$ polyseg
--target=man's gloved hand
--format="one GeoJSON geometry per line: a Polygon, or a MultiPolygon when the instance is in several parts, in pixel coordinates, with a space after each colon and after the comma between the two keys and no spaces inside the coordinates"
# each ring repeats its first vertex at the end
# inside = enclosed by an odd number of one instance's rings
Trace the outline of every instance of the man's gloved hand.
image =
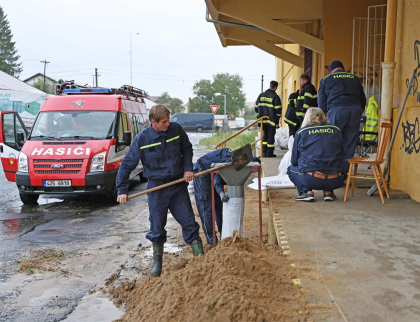
{"type": "Polygon", "coordinates": [[[222,203],[223,202],[227,202],[229,200],[229,196],[222,191],[219,193],[222,203]]]}
{"type": "Polygon", "coordinates": [[[253,157],[252,162],[257,162],[261,164],[261,160],[257,157],[253,157]]]}

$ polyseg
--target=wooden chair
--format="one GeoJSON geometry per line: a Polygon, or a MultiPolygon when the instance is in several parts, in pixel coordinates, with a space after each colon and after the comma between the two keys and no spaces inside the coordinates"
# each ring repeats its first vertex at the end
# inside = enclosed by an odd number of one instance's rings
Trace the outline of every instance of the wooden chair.
{"type": "Polygon", "coordinates": [[[375,181],[383,204],[385,203],[383,194],[381,186],[384,188],[387,198],[390,199],[388,190],[383,174],[381,167],[384,161],[384,155],[391,130],[392,124],[391,122],[381,122],[380,128],[380,132],[378,140],[378,146],[376,156],[374,159],[365,157],[355,157],[347,160],[350,164],[349,169],[345,193],[344,200],[345,202],[347,200],[347,196],[351,179],[352,181],[352,187],[351,196],[355,195],[354,194],[356,179],[372,180],[372,175],[362,174],[357,172],[359,164],[370,165],[372,170],[375,181]]]}

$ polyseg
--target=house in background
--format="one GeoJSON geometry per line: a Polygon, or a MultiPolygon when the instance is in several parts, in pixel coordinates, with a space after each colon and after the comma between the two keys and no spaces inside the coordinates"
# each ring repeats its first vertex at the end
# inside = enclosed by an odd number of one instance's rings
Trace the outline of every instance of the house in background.
{"type": "Polygon", "coordinates": [[[45,76],[45,90],[44,87],[44,75],[40,73],[38,73],[22,81],[25,82],[25,83],[41,90],[48,94],[55,94],[57,81],[47,76],[45,76]]]}

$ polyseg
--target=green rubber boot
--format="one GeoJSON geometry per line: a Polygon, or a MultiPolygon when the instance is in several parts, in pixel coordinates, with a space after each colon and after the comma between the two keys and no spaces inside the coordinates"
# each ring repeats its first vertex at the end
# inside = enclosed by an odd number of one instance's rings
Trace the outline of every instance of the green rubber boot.
{"type": "Polygon", "coordinates": [[[150,276],[157,277],[161,276],[162,269],[163,255],[164,243],[153,243],[153,264],[152,268],[150,272],[150,276]]]}
{"type": "Polygon", "coordinates": [[[200,254],[204,254],[203,246],[201,238],[199,238],[195,240],[190,244],[193,252],[194,257],[195,256],[199,256],[200,254]]]}

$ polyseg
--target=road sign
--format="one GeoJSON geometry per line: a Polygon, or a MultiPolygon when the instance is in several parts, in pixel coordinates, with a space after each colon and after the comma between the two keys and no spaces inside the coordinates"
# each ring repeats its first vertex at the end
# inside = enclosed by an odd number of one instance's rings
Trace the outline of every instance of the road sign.
{"type": "Polygon", "coordinates": [[[213,114],[215,114],[218,110],[220,106],[218,105],[210,105],[210,107],[212,111],[213,114]]]}

